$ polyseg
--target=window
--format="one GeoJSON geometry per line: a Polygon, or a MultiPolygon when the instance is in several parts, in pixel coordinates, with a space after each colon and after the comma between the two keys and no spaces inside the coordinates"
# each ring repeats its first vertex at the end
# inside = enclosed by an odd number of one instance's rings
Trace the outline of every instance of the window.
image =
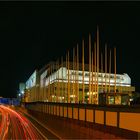
{"type": "Polygon", "coordinates": [[[89,76],[89,73],[85,73],[85,76],[89,76]]]}

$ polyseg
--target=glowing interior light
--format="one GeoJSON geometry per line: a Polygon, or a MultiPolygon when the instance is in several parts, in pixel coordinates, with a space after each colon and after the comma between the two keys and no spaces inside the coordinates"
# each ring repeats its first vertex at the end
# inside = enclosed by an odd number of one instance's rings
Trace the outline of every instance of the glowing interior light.
{"type": "MultiPolygon", "coordinates": [[[[97,92],[96,92],[90,92],[90,95],[94,94],[93,95],[97,94],[97,92]]],[[[89,92],[87,92],[87,95],[89,95],[89,92]]]]}
{"type": "Polygon", "coordinates": [[[74,95],[70,95],[70,97],[74,98],[76,96],[74,95]]]}

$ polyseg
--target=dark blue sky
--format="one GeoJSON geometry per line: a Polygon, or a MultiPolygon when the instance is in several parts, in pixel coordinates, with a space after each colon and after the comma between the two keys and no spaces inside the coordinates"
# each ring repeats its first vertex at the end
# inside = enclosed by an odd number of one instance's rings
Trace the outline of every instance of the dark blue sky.
{"type": "Polygon", "coordinates": [[[54,60],[63,55],[64,56],[67,50],[73,48],[77,43],[81,44],[82,37],[88,42],[88,34],[91,33],[93,38],[95,37],[96,28],[99,24],[100,34],[100,48],[104,48],[104,43],[107,42],[109,47],[113,49],[114,45],[117,49],[117,73],[128,73],[132,80],[132,85],[136,85],[136,90],[139,91],[140,83],[139,81],[140,77],[139,73],[140,69],[139,65],[140,29],[140,2],[0,2],[0,45],[1,49],[0,54],[0,70],[1,74],[0,83],[0,96],[7,97],[15,97],[19,82],[25,82],[32,73],[36,68],[40,69],[44,65],[48,63],[49,61],[54,60]]]}

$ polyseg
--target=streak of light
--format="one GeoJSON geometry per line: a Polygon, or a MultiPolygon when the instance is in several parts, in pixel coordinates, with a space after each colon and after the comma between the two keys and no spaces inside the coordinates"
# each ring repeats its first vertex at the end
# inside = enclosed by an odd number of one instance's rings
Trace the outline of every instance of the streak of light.
{"type": "Polygon", "coordinates": [[[0,127],[0,139],[4,140],[5,139],[8,137],[8,130],[12,130],[13,131],[9,134],[10,139],[42,139],[44,138],[39,131],[27,118],[22,115],[23,114],[18,113],[10,108],[6,107],[7,106],[0,105],[0,110],[2,114],[2,121],[0,127]]]}

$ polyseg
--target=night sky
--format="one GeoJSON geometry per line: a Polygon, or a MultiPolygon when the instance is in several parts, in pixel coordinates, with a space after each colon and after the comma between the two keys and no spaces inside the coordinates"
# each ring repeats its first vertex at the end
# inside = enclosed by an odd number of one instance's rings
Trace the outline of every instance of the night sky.
{"type": "Polygon", "coordinates": [[[88,42],[88,34],[91,33],[93,38],[95,37],[96,27],[99,26],[100,32],[100,48],[104,48],[104,43],[106,42],[110,48],[117,47],[117,73],[126,73],[130,76],[132,81],[132,85],[136,85],[136,91],[140,91],[140,73],[140,59],[139,61],[140,47],[140,2],[70,2],[0,2],[0,72],[0,96],[7,97],[16,97],[17,91],[19,87],[19,82],[25,82],[34,71],[35,69],[39,69],[52,60],[65,56],[66,50],[74,48],[78,42],[80,45],[83,38],[88,42]]]}

